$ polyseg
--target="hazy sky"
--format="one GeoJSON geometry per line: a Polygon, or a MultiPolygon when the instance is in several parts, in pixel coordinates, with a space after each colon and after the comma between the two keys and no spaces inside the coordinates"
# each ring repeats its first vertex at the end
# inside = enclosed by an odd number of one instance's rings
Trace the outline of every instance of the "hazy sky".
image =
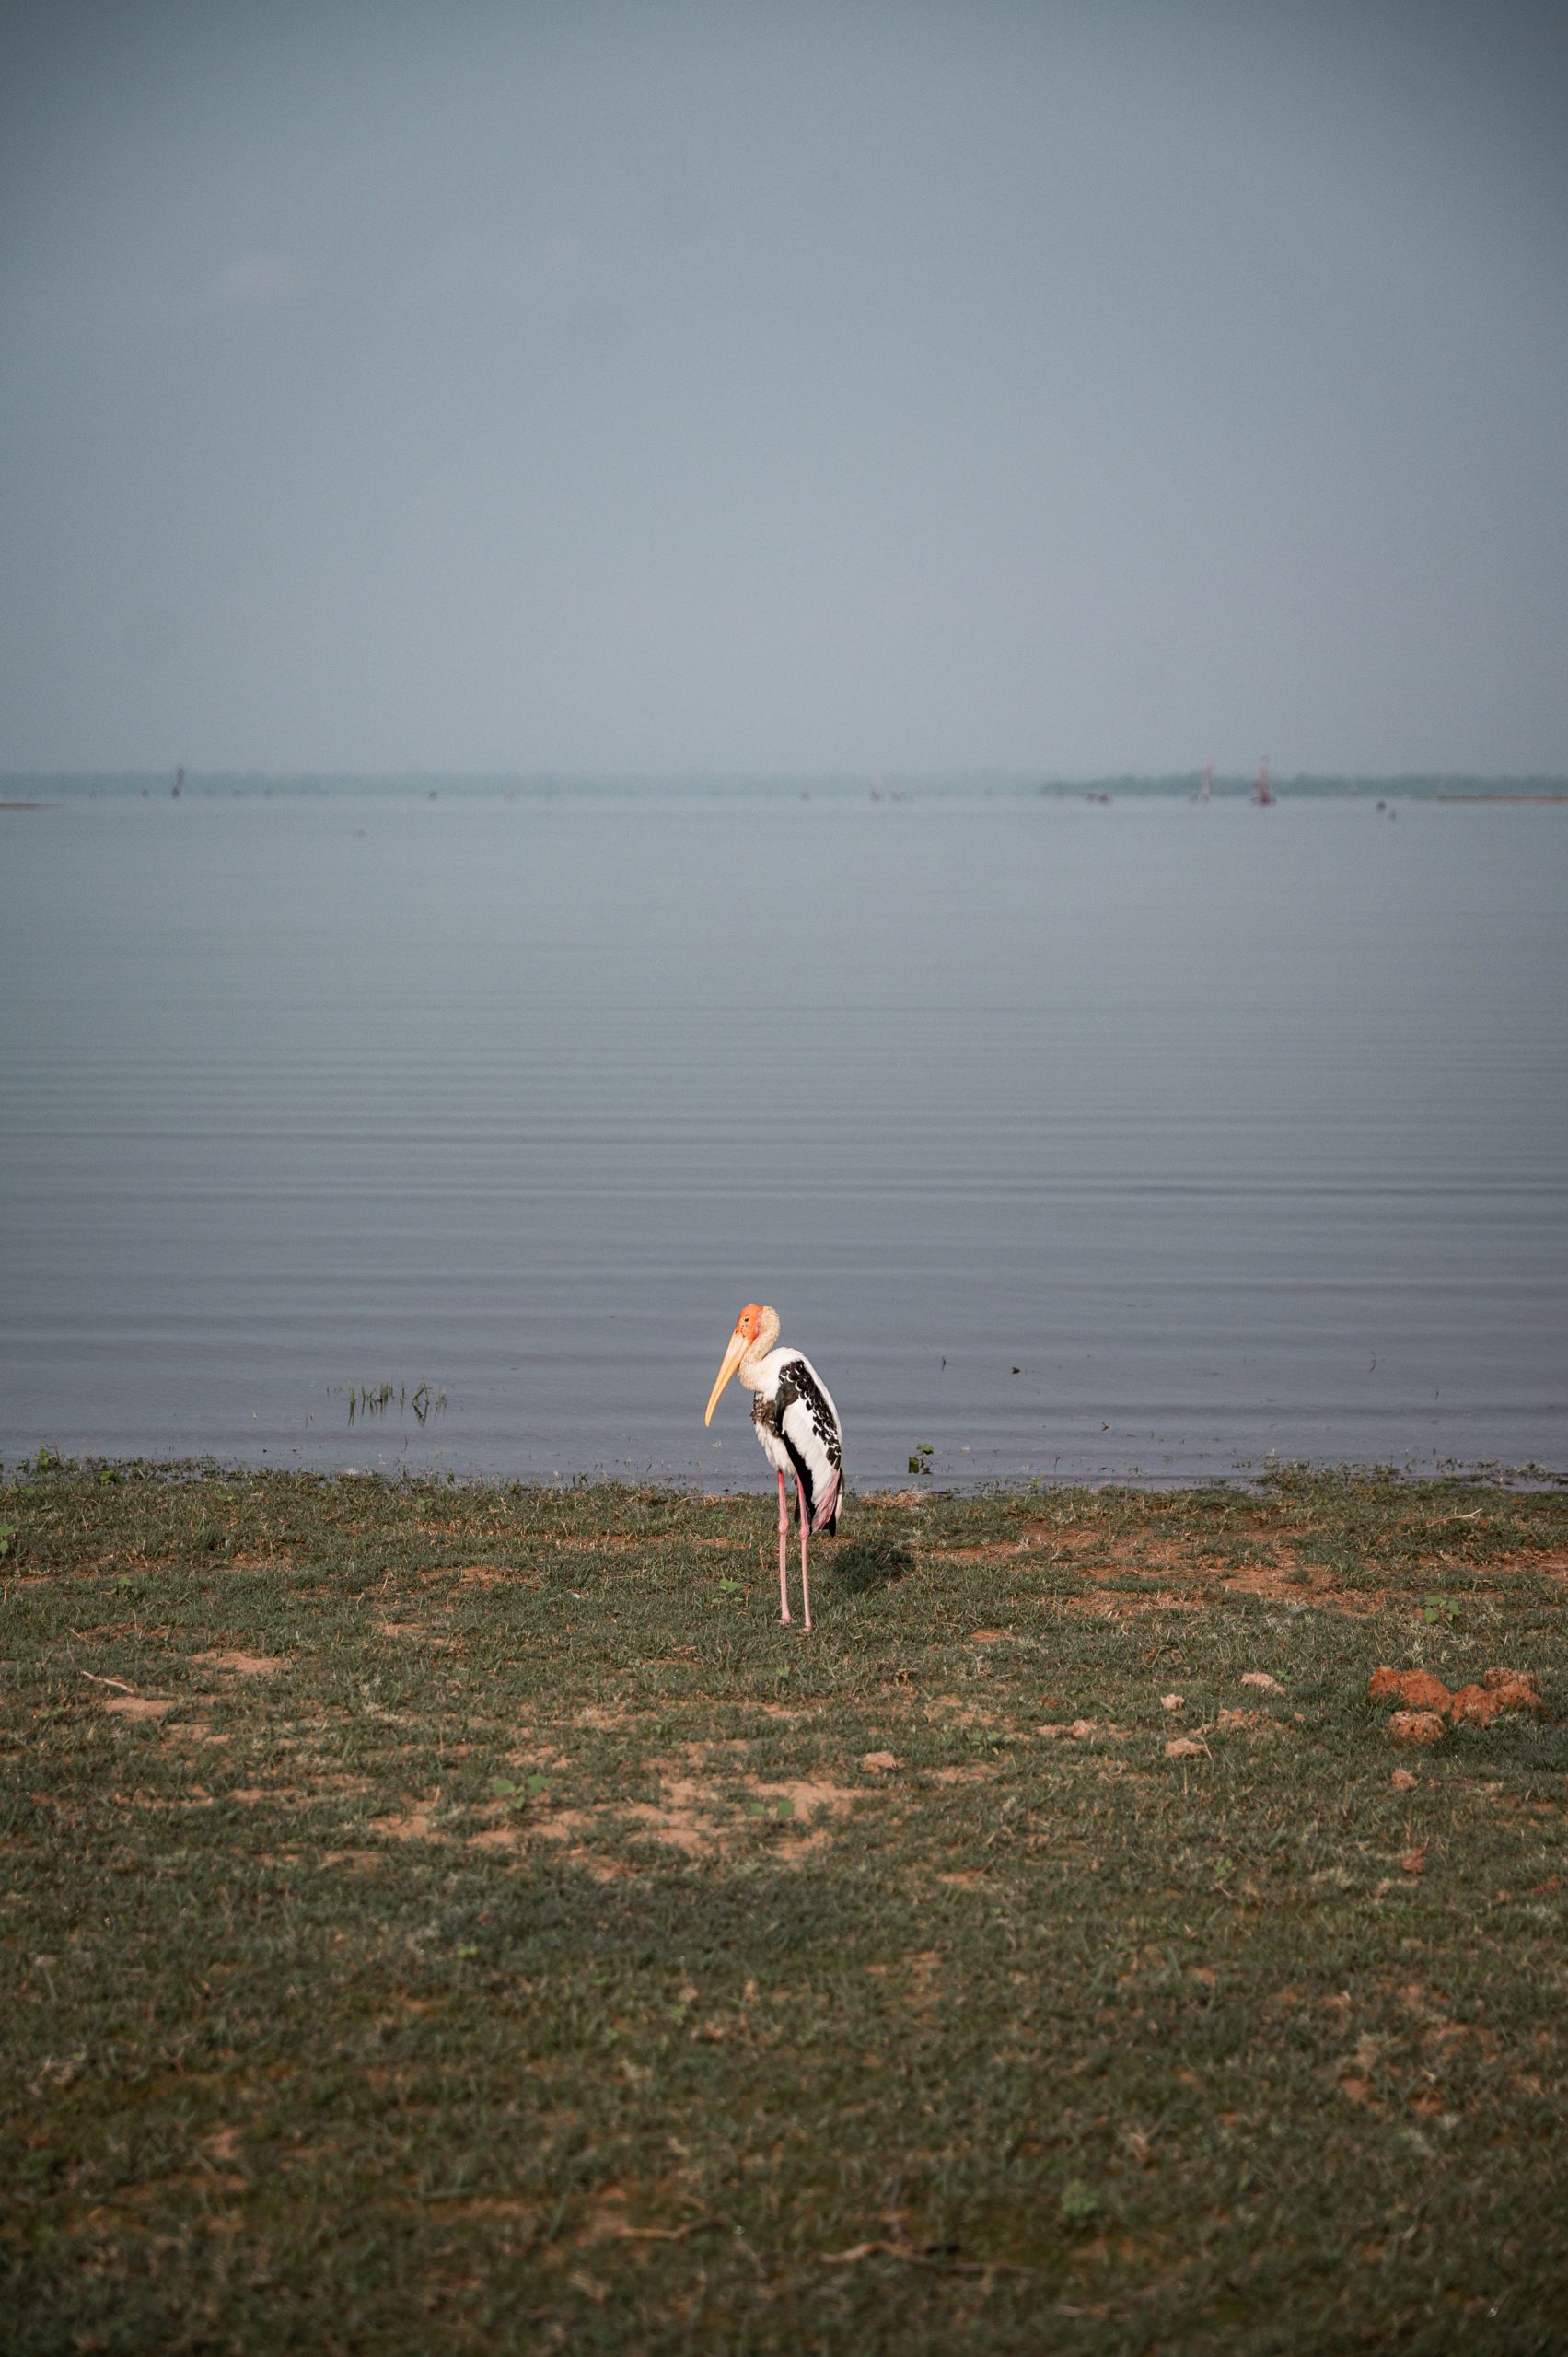
{"type": "Polygon", "coordinates": [[[1094,5],[469,5],[12,0],[0,38],[0,766],[638,771],[1249,768],[1568,772],[1568,6],[1191,0],[1094,5]]]}

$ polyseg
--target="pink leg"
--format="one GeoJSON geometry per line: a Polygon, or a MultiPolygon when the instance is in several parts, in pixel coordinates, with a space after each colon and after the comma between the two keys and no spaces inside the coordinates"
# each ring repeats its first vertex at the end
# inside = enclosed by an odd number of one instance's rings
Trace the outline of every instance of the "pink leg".
{"type": "Polygon", "coordinates": [[[810,1520],[809,1507],[804,1490],[797,1478],[800,1522],[800,1547],[801,1550],[805,1631],[809,1632],[812,1626],[809,1599],[808,1565],[808,1538],[810,1520]]]}
{"type": "Polygon", "coordinates": [[[788,1606],[787,1586],[788,1515],[784,1476],[781,1469],[778,1474],[779,1517],[778,1521],[781,1621],[788,1624],[793,1619],[788,1606]]]}

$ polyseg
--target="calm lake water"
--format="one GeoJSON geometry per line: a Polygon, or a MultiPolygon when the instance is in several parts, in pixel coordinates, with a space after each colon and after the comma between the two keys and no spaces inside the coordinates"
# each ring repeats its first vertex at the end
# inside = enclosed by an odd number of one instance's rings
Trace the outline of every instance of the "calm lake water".
{"type": "Polygon", "coordinates": [[[706,1433],[701,1411],[740,1305],[768,1299],[837,1395],[852,1483],[907,1485],[910,1453],[929,1443],[935,1480],[1231,1474],[1278,1458],[1568,1465],[1568,807],[1404,805],[1396,823],[1362,802],[839,801],[381,795],[210,800],[75,800],[0,815],[0,1458],[52,1448],[333,1466],[430,1465],[525,1477],[649,1471],[724,1486],[770,1480],[733,1387],[706,1433]],[[388,1407],[350,1420],[351,1391],[389,1385],[388,1407]]]}

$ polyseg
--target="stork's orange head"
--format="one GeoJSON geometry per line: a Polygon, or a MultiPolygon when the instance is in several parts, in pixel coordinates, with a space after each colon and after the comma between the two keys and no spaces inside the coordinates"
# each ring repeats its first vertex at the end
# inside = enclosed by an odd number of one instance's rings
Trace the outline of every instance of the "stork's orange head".
{"type": "MultiPolygon", "coordinates": [[[[765,1321],[769,1315],[764,1306],[749,1302],[742,1311],[732,1335],[707,1405],[703,1422],[710,1422],[718,1399],[729,1379],[765,1331],[765,1321]]],[[[775,1318],[772,1331],[776,1335],[777,1323],[775,1318]]]]}

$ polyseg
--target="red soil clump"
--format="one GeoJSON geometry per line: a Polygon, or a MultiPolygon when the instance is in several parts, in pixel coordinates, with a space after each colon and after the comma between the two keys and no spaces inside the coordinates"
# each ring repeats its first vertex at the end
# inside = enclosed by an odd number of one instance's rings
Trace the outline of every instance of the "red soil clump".
{"type": "Polygon", "coordinates": [[[1543,1705],[1539,1681],[1532,1674],[1496,1666],[1484,1672],[1481,1683],[1485,1688],[1500,1694],[1507,1693],[1511,1698],[1502,1706],[1539,1709],[1543,1705]]]}
{"type": "Polygon", "coordinates": [[[1493,1669],[1486,1672],[1481,1684],[1470,1683],[1455,1692],[1448,1713],[1454,1724],[1473,1724],[1484,1726],[1500,1712],[1514,1710],[1538,1711],[1542,1706],[1539,1687],[1533,1678],[1507,1670],[1493,1669]]]}
{"type": "Polygon", "coordinates": [[[1368,1690],[1372,1700],[1393,1700],[1410,1711],[1446,1713],[1452,1700],[1449,1688],[1432,1673],[1423,1670],[1398,1671],[1380,1666],[1372,1675],[1368,1690]]]}
{"type": "Polygon", "coordinates": [[[1433,1711],[1399,1710],[1390,1716],[1388,1730],[1390,1739],[1399,1744],[1423,1746],[1434,1744],[1441,1740],[1446,1731],[1442,1715],[1433,1711]]]}
{"type": "Polygon", "coordinates": [[[1438,1741],[1445,1731],[1445,1721],[1485,1726],[1501,1712],[1519,1710],[1539,1711],[1543,1702],[1538,1680],[1530,1674],[1497,1666],[1487,1670],[1481,1680],[1452,1692],[1441,1679],[1426,1670],[1396,1671],[1382,1665],[1373,1672],[1368,1689],[1370,1699],[1392,1701],[1403,1706],[1394,1712],[1388,1723],[1388,1735],[1395,1743],[1423,1745],[1438,1741]]]}

